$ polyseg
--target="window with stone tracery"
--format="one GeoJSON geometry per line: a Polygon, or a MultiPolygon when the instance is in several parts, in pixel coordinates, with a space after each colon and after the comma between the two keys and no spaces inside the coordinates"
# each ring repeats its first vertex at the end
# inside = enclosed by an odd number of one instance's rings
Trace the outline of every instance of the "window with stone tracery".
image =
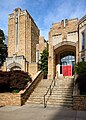
{"type": "Polygon", "coordinates": [[[85,49],[85,35],[83,31],[82,34],[82,50],[85,49]]]}

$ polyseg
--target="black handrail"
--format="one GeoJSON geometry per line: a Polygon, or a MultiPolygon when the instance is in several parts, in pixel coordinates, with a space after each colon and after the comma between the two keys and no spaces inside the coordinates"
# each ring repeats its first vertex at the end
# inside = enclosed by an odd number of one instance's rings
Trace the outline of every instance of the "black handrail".
{"type": "Polygon", "coordinates": [[[49,95],[53,94],[52,93],[52,91],[55,85],[55,79],[53,79],[45,95],[44,96],[44,106],[46,109],[47,103],[48,98],[46,101],[46,96],[50,90],[50,94],[49,95]],[[53,83],[54,83],[54,84],[53,85],[53,83]],[[53,87],[52,88],[52,86],[53,86],[53,87]]]}

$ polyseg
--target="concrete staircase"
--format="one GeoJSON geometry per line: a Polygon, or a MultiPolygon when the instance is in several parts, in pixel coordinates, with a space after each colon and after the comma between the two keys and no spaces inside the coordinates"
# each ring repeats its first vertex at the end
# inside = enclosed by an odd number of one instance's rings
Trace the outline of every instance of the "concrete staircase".
{"type": "MultiPolygon", "coordinates": [[[[57,106],[68,107],[72,107],[72,102],[73,86],[73,80],[69,79],[61,79],[63,80],[58,79],[57,81],[56,79],[56,84],[53,89],[51,96],[48,94],[48,96],[46,96],[47,104],[47,106],[57,106]],[[48,97],[48,101],[47,99],[48,97]]],[[[26,103],[27,104],[44,104],[44,95],[48,89],[51,83],[51,80],[41,80],[40,82],[33,92],[28,99],[26,103]]]]}
{"type": "Polygon", "coordinates": [[[65,78],[67,79],[60,80],[56,80],[56,84],[52,92],[52,94],[49,99],[47,103],[48,106],[51,106],[49,105],[53,106],[57,106],[62,107],[60,106],[65,107],[72,107],[72,103],[73,99],[72,97],[73,93],[73,80],[68,78],[69,79],[65,78]]]}
{"type": "Polygon", "coordinates": [[[48,89],[52,81],[53,80],[43,79],[42,79],[37,86],[33,92],[28,99],[26,103],[27,104],[43,104],[44,102],[44,95],[48,89]]]}

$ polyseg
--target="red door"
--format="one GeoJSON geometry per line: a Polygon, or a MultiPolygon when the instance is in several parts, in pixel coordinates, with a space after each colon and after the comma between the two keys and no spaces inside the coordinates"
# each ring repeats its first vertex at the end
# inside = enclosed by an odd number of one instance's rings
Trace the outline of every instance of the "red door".
{"type": "Polygon", "coordinates": [[[70,65],[66,65],[68,66],[62,66],[62,72],[63,76],[72,76],[72,66],[70,65]]]}

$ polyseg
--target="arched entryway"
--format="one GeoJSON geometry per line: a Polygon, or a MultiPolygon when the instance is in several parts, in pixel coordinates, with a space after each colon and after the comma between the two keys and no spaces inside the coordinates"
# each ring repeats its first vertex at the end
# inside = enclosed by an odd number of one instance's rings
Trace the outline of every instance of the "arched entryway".
{"type": "Polygon", "coordinates": [[[72,42],[67,41],[69,42],[67,42],[66,40],[66,42],[58,44],[55,46],[54,47],[55,64],[55,77],[70,76],[72,76],[74,73],[74,66],[76,59],[76,44],[72,42]]]}
{"type": "Polygon", "coordinates": [[[67,52],[63,52],[60,56],[60,74],[63,74],[63,76],[72,76],[74,73],[75,57],[74,52],[72,51],[65,51],[67,52]]]}

